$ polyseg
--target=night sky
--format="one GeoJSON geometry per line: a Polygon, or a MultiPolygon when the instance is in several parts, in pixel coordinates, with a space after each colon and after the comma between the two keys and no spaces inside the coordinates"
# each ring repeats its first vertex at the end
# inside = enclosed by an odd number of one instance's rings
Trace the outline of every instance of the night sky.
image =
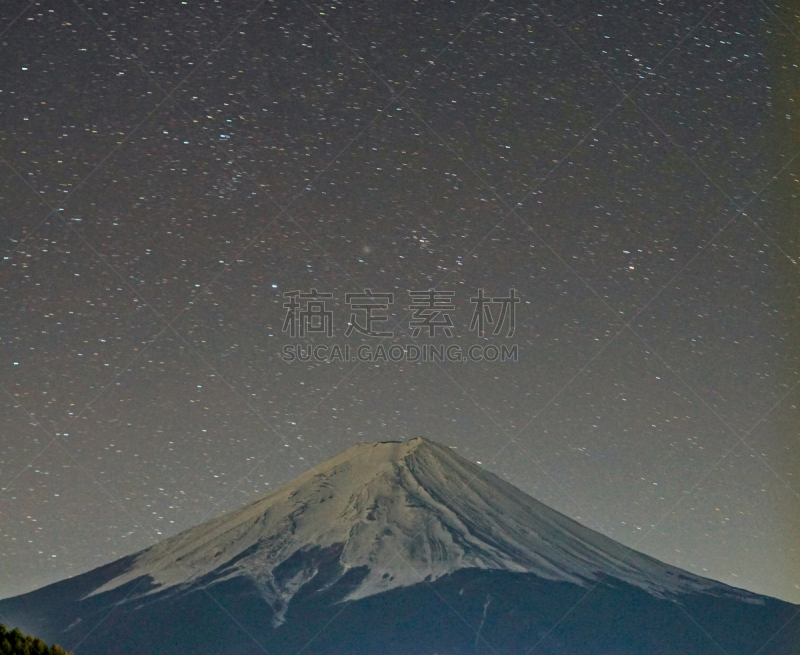
{"type": "Polygon", "coordinates": [[[250,501],[355,443],[425,436],[446,445],[583,524],[666,562],[727,583],[800,603],[800,338],[797,203],[800,142],[795,103],[800,15],[768,2],[487,2],[431,0],[380,2],[90,2],[9,0],[0,6],[0,208],[0,597],[14,595],[98,567],[250,501]],[[385,344],[517,345],[518,362],[286,362],[284,345],[376,344],[380,339],[345,333],[350,314],[344,295],[364,291],[395,294],[381,328],[395,333],[385,344]],[[332,293],[333,336],[291,337],[284,327],[284,292],[332,293]],[[453,336],[410,335],[409,291],[454,291],[453,336]],[[513,336],[470,332],[472,298],[480,288],[495,298],[518,292],[513,336]]]}

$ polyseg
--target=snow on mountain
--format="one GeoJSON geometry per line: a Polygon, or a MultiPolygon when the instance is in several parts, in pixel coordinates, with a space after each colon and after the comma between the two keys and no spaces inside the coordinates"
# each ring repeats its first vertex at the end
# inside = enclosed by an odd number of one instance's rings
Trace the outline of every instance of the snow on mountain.
{"type": "Polygon", "coordinates": [[[712,581],[695,576],[628,549],[556,512],[447,448],[419,437],[408,441],[363,444],[352,447],[249,505],[186,531],[140,553],[126,572],[94,591],[93,596],[148,574],[154,582],[149,594],[194,583],[215,571],[211,585],[233,576],[249,576],[276,611],[278,625],[293,595],[320,572],[320,553],[337,553],[342,574],[353,567],[366,567],[367,574],[347,598],[352,600],[438,578],[464,567],[534,573],[546,579],[588,586],[605,572],[663,599],[690,592],[735,595],[746,601],[751,595],[712,581]],[[293,557],[290,576],[275,570],[293,557]]]}

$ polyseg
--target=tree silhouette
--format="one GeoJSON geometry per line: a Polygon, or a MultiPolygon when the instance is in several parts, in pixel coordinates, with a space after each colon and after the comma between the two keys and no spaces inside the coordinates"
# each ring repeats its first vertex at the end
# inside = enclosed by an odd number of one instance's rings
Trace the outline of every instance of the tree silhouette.
{"type": "Polygon", "coordinates": [[[18,629],[8,630],[4,625],[0,624],[0,655],[73,655],[63,649],[60,645],[56,644],[50,647],[42,640],[23,633],[18,629]]]}

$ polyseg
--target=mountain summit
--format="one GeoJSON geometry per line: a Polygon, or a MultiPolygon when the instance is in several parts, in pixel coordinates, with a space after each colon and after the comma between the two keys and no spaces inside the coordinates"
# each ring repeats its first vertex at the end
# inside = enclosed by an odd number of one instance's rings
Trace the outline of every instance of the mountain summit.
{"type": "Polygon", "coordinates": [[[419,437],[403,442],[384,442],[356,445],[311,470],[286,485],[240,509],[186,531],[142,552],[126,572],[108,582],[93,593],[108,591],[147,574],[154,580],[148,594],[198,581],[224,566],[227,575],[213,579],[215,584],[230,576],[249,576],[275,611],[274,624],[281,624],[292,596],[319,573],[323,563],[335,552],[342,576],[348,569],[361,568],[367,574],[347,596],[350,601],[396,588],[433,580],[463,568],[490,569],[532,573],[549,580],[585,585],[599,580],[605,572],[661,598],[689,592],[736,593],[732,588],[686,573],[628,549],[554,511],[442,445],[419,437]],[[284,575],[281,566],[294,560],[292,576],[284,575]]]}
{"type": "MultiPolygon", "coordinates": [[[[423,438],[406,441],[360,444],[350,448],[246,506],[188,530],[139,553],[24,596],[0,602],[0,613],[18,619],[22,627],[67,644],[88,638],[92,653],[190,653],[214,640],[225,645],[212,652],[251,653],[254,634],[269,643],[268,653],[294,653],[325,632],[330,641],[317,652],[385,654],[386,639],[401,645],[396,653],[472,653],[490,634],[509,653],[525,653],[532,643],[545,643],[549,652],[581,655],[600,652],[586,635],[604,634],[605,652],[690,654],[710,652],[702,637],[676,631],[673,623],[685,623],[686,608],[715,622],[722,616],[746,632],[740,634],[721,624],[713,639],[726,646],[729,654],[755,652],[790,615],[794,606],[698,577],[629,549],[556,512],[448,448],[423,438]],[[220,607],[249,626],[233,645],[220,607]],[[480,615],[479,637],[464,637],[464,616],[480,615]],[[328,625],[346,606],[359,620],[328,625]],[[570,624],[561,620],[581,604],[584,613],[570,624]],[[551,634],[552,625],[573,626],[560,637],[551,634]],[[443,605],[455,610],[461,623],[446,614],[443,605]],[[141,632],[142,623],[155,626],[153,634],[141,632]]],[[[777,641],[763,653],[788,653],[786,641],[777,641]]]]}

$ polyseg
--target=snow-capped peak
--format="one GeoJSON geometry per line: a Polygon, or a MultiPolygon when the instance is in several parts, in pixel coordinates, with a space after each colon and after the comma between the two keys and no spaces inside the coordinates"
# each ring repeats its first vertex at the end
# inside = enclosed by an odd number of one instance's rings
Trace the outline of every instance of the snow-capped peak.
{"type": "Polygon", "coordinates": [[[404,442],[386,442],[356,445],[243,508],[201,524],[140,553],[129,570],[94,592],[99,594],[146,574],[157,584],[149,593],[197,581],[207,574],[224,569],[224,578],[242,575],[251,578],[276,610],[278,623],[291,597],[317,574],[320,564],[314,553],[335,552],[342,570],[365,566],[366,576],[348,598],[357,599],[393,588],[435,579],[465,567],[535,573],[543,578],[586,585],[607,573],[664,598],[688,591],[711,591],[722,585],[691,575],[628,549],[556,512],[447,448],[420,437],[404,442]],[[295,555],[302,563],[290,576],[275,576],[275,569],[295,555]]]}

